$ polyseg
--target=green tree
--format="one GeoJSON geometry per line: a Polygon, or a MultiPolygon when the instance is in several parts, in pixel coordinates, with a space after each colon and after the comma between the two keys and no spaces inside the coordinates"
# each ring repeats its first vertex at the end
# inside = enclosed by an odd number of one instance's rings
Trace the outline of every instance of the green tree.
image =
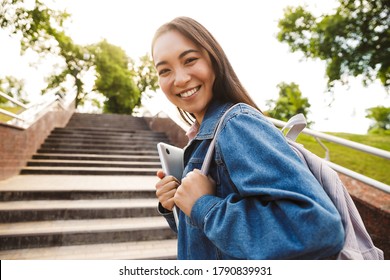
{"type": "Polygon", "coordinates": [[[326,61],[327,66],[326,73],[328,77],[328,85],[331,89],[336,81],[347,82],[349,76],[361,76],[365,86],[378,78],[387,91],[390,87],[390,0],[339,0],[339,6],[333,14],[325,14],[316,18],[304,7],[286,7],[284,17],[280,19],[278,25],[280,30],[277,36],[278,40],[289,45],[292,52],[301,51],[308,58],[317,58],[326,61]]]}
{"type": "Polygon", "coordinates": [[[0,26],[12,36],[20,37],[21,49],[23,55],[28,48],[38,53],[44,58],[47,54],[53,54],[63,61],[62,66],[54,67],[53,74],[46,78],[48,84],[47,88],[42,91],[44,93],[49,89],[57,88],[62,93],[68,92],[62,85],[70,78],[76,89],[76,107],[81,104],[87,94],[84,90],[83,76],[92,66],[89,60],[90,55],[88,54],[87,49],[74,43],[72,39],[66,34],[63,27],[64,23],[70,16],[68,13],[50,8],[46,3],[53,3],[49,1],[42,2],[38,0],[33,1],[15,0],[3,0],[0,19],[0,26]]]}
{"type": "Polygon", "coordinates": [[[70,81],[76,90],[76,107],[83,104],[89,93],[84,87],[85,76],[89,71],[96,70],[95,89],[107,97],[103,110],[104,112],[130,114],[136,106],[139,106],[141,93],[150,90],[154,91],[158,88],[157,77],[153,65],[148,55],[141,57],[139,65],[135,66],[133,62],[122,49],[110,44],[105,40],[92,46],[82,46],[74,43],[64,30],[64,22],[71,16],[67,13],[50,8],[48,4],[53,3],[48,0],[44,3],[38,0],[33,1],[21,0],[2,0],[0,12],[0,26],[12,36],[20,38],[22,55],[29,48],[44,57],[48,54],[54,55],[59,59],[59,63],[53,68],[53,72],[50,76],[46,77],[47,87],[41,91],[45,93],[48,89],[55,89],[62,93],[66,94],[69,90],[68,86],[70,81]]]}
{"type": "Polygon", "coordinates": [[[129,63],[133,63],[127,56],[124,50],[119,47],[109,44],[105,39],[103,41],[91,47],[94,63],[96,67],[96,77],[95,86],[96,90],[105,95],[107,99],[104,104],[103,112],[126,114],[131,114],[133,110],[140,103],[141,91],[135,86],[134,77],[136,76],[135,72],[130,70],[129,63]]]}
{"type": "Polygon", "coordinates": [[[373,107],[366,110],[367,114],[366,117],[374,121],[374,124],[370,126],[368,133],[377,133],[382,134],[380,133],[390,134],[390,107],[378,106],[377,107],[373,107]]]}
{"type": "MultiPolygon", "coordinates": [[[[307,118],[310,106],[308,99],[303,97],[298,85],[294,83],[288,84],[283,82],[278,84],[279,92],[279,96],[277,100],[268,100],[266,105],[270,108],[267,112],[270,117],[286,121],[296,114],[301,113],[307,118]]],[[[308,121],[308,125],[312,124],[308,121]]]]}
{"type": "Polygon", "coordinates": [[[135,81],[141,93],[145,93],[148,91],[156,91],[159,87],[158,82],[158,78],[156,70],[154,66],[154,64],[149,54],[145,54],[145,55],[139,58],[139,64],[133,66],[133,69],[136,74],[135,81]]]}
{"type": "Polygon", "coordinates": [[[63,30],[63,23],[68,19],[70,15],[64,11],[60,11],[52,9],[42,2],[38,0],[33,1],[19,0],[1,0],[0,19],[0,27],[11,35],[19,37],[21,45],[21,52],[24,53],[27,49],[31,49],[39,53],[52,52],[56,47],[55,41],[53,41],[53,34],[63,30]]]}
{"type": "Polygon", "coordinates": [[[72,39],[63,32],[59,32],[57,33],[53,33],[54,38],[57,40],[59,48],[58,55],[63,59],[64,65],[61,72],[58,75],[56,70],[53,74],[46,78],[48,85],[43,91],[43,93],[50,89],[56,89],[60,92],[65,94],[68,90],[65,85],[70,78],[76,90],[76,98],[75,102],[76,108],[83,104],[89,92],[86,91],[84,87],[84,79],[86,74],[91,70],[94,65],[88,48],[75,44],[72,39]]]}
{"type": "MultiPolygon", "coordinates": [[[[1,92],[6,94],[9,96],[14,98],[23,103],[27,103],[26,102],[25,98],[26,94],[24,87],[25,85],[24,80],[20,80],[12,76],[7,76],[3,78],[0,78],[0,90],[1,92]]],[[[8,103],[8,100],[2,97],[0,97],[0,104],[8,103]]]]}

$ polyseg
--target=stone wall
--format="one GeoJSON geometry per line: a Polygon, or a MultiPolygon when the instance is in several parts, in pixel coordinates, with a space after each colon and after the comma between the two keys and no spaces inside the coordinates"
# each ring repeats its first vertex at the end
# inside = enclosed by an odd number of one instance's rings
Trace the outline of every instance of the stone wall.
{"type": "Polygon", "coordinates": [[[44,141],[54,127],[62,127],[66,125],[74,111],[74,105],[73,103],[67,111],[60,108],[48,112],[41,117],[31,126],[27,129],[23,129],[12,126],[6,124],[0,123],[0,180],[2,180],[17,175],[23,167],[44,141]]]}
{"type": "Polygon", "coordinates": [[[384,251],[385,259],[390,259],[390,240],[389,236],[390,232],[390,194],[386,193],[347,176],[339,174],[340,178],[343,182],[355,203],[355,204],[370,235],[375,245],[384,251]]]}
{"type": "Polygon", "coordinates": [[[168,118],[144,118],[147,123],[152,130],[157,132],[161,132],[165,133],[168,137],[169,141],[174,145],[181,148],[185,147],[188,142],[188,139],[186,135],[185,136],[185,131],[178,125],[175,122],[168,118]]]}

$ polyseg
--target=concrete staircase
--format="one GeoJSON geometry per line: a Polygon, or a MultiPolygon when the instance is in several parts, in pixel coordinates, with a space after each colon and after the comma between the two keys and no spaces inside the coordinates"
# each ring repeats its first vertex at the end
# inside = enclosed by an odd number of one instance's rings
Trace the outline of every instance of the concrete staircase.
{"type": "Polygon", "coordinates": [[[155,174],[160,165],[155,145],[161,141],[168,142],[166,135],[151,131],[142,118],[119,115],[100,115],[75,113],[65,128],[55,128],[22,171],[21,175],[0,182],[0,259],[174,259],[176,255],[176,236],[169,228],[165,220],[158,214],[154,186],[157,180],[155,174]]]}
{"type": "Polygon", "coordinates": [[[104,115],[74,114],[66,128],[56,128],[46,140],[33,158],[21,172],[23,174],[76,174],[99,175],[155,175],[157,169],[160,165],[156,149],[156,143],[167,140],[164,134],[150,131],[142,118],[138,118],[119,115],[104,115]]]}

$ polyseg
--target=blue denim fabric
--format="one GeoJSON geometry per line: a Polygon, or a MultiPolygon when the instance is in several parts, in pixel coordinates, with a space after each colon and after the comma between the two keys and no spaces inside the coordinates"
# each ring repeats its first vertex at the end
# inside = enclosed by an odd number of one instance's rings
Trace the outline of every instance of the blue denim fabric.
{"type": "MultiPolygon", "coordinates": [[[[179,217],[178,244],[178,259],[321,259],[335,254],[342,249],[344,241],[344,231],[339,214],[319,183],[288,145],[282,133],[260,113],[249,106],[242,104],[230,112],[226,118],[216,142],[214,160],[211,164],[209,175],[217,182],[216,196],[204,195],[194,204],[190,218],[181,211],[179,217]]],[[[207,150],[215,131],[219,119],[231,105],[213,102],[209,107],[197,135],[185,149],[184,161],[185,165],[184,176],[195,168],[200,169],[207,150]]],[[[175,231],[175,226],[171,214],[165,214],[170,225],[175,231]]]]}

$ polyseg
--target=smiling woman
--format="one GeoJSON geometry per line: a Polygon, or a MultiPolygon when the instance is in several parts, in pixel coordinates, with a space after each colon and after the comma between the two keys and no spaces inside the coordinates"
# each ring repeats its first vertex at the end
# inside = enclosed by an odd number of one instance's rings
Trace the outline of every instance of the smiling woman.
{"type": "Polygon", "coordinates": [[[157,29],[152,45],[152,55],[158,73],[161,89],[169,100],[183,112],[191,114],[195,119],[188,135],[190,140],[184,151],[184,170],[181,182],[172,176],[166,176],[161,169],[157,173],[156,195],[159,201],[159,210],[173,230],[178,232],[178,259],[310,259],[325,258],[335,254],[343,247],[344,233],[339,214],[323,189],[311,173],[290,148],[281,132],[263,116],[242,85],[220,45],[210,33],[196,21],[187,17],[178,17],[157,29]],[[234,104],[238,104],[227,113],[218,135],[208,175],[199,171],[221,117],[234,104]],[[179,210],[177,225],[172,210],[176,205],[179,210]]]}
{"type": "Polygon", "coordinates": [[[231,101],[235,103],[242,101],[256,108],[257,107],[238,79],[229,61],[222,48],[209,31],[197,22],[190,18],[182,17],[175,20],[160,27],[157,31],[152,42],[152,56],[159,75],[159,80],[161,88],[171,102],[177,106],[183,117],[188,113],[192,114],[200,125],[213,93],[217,99],[223,101],[231,101]],[[178,105],[179,99],[174,99],[174,96],[183,98],[180,100],[186,102],[186,107],[191,106],[193,109],[197,107],[198,112],[193,112],[178,105]]]}
{"type": "Polygon", "coordinates": [[[212,88],[214,83],[215,77],[212,67],[210,58],[206,50],[197,45],[176,31],[170,31],[160,35],[153,45],[152,53],[157,71],[159,76],[159,83],[162,90],[170,101],[176,106],[189,113],[194,115],[197,121],[201,123],[207,107],[212,98],[212,88]]]}

